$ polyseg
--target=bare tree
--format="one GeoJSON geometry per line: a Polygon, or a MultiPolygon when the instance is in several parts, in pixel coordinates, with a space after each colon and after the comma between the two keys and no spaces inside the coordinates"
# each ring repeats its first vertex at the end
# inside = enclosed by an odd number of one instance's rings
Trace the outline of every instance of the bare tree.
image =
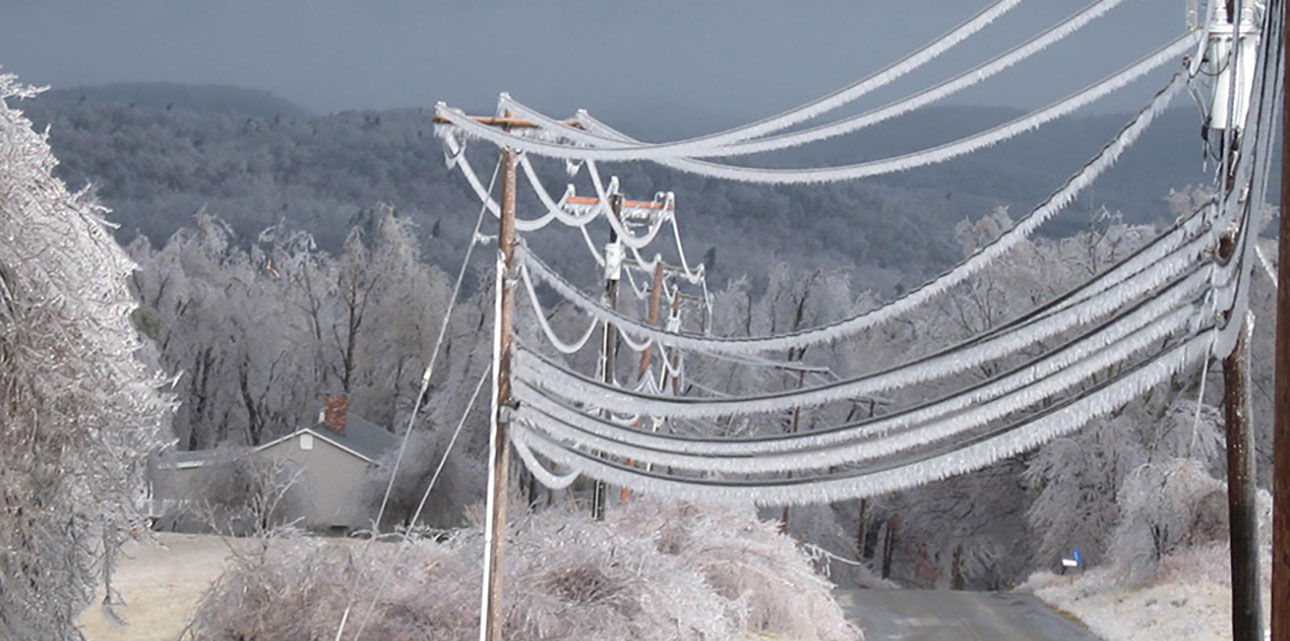
{"type": "Polygon", "coordinates": [[[196,519],[195,526],[230,536],[256,535],[299,523],[309,506],[308,480],[305,476],[305,468],[290,459],[270,456],[248,447],[227,445],[217,448],[215,453],[200,469],[189,489],[187,505],[188,516],[196,519]]]}

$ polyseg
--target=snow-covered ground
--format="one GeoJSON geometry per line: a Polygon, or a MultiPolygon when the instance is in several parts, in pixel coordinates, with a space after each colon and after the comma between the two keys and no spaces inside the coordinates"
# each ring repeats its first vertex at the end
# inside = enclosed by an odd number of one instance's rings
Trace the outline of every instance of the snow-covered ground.
{"type": "MultiPolygon", "coordinates": [[[[1040,599],[1082,621],[1094,632],[1108,641],[1173,641],[1181,638],[1190,641],[1231,640],[1231,591],[1228,546],[1224,543],[1184,551],[1164,559],[1160,574],[1154,582],[1135,588],[1121,587],[1111,569],[1095,568],[1086,572],[1061,576],[1048,572],[1035,573],[1020,589],[1031,591],[1040,599]]],[[[1268,566],[1269,551],[1264,550],[1261,572],[1264,627],[1266,631],[1270,594],[1268,566]]]]}

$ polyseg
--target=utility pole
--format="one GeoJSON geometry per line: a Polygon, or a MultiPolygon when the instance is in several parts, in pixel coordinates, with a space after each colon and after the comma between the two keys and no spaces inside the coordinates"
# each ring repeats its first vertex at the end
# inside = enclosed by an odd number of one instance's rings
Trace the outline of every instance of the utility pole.
{"type": "MultiPolygon", "coordinates": [[[[1279,226],[1279,241],[1274,400],[1274,502],[1271,599],[1271,641],[1290,641],[1290,288],[1285,285],[1290,282],[1290,217],[1286,211],[1290,203],[1290,136],[1283,133],[1280,201],[1282,210],[1279,226]]],[[[1290,102],[1287,98],[1286,81],[1290,81],[1290,65],[1285,65],[1283,81],[1283,111],[1282,132],[1290,132],[1290,102]]],[[[1281,2],[1283,26],[1290,22],[1290,3],[1281,2]]],[[[1290,29],[1283,29],[1284,51],[1290,46],[1290,29]]]]}
{"type": "MultiPolygon", "coordinates": [[[[613,226],[611,226],[609,238],[605,253],[606,305],[611,310],[617,308],[617,296],[624,255],[623,247],[613,226]]],[[[616,327],[607,321],[604,326],[601,357],[602,381],[610,385],[614,384],[615,354],[617,343],[616,327]]],[[[594,520],[603,520],[606,500],[606,484],[598,479],[594,482],[593,491],[592,513],[594,520]]],[[[610,215],[621,224],[622,216],[623,198],[621,194],[609,194],[610,215]]],[[[604,412],[608,416],[609,410],[604,412]]]]}
{"type": "MultiPolygon", "coordinates": [[[[517,155],[513,149],[502,148],[499,162],[499,177],[501,184],[496,282],[494,350],[493,357],[493,408],[490,424],[490,443],[487,511],[484,531],[485,543],[479,641],[502,641],[502,622],[501,614],[503,566],[505,543],[507,497],[509,485],[510,449],[508,430],[511,404],[512,333],[516,276],[514,253],[516,242],[515,224],[517,155]]],[[[508,113],[498,117],[471,116],[476,122],[509,130],[540,128],[533,121],[511,117],[508,113]]],[[[647,210],[671,209],[670,193],[666,203],[628,202],[634,209],[647,210]]],[[[623,202],[621,195],[614,194],[610,201],[614,217],[621,222],[623,202]]],[[[604,486],[597,481],[598,518],[603,518],[604,486]]],[[[607,289],[611,308],[616,301],[617,276],[617,271],[607,289]]],[[[612,381],[613,349],[606,349],[606,376],[612,381]]],[[[617,345],[613,327],[606,324],[605,346],[617,345]]],[[[595,200],[570,198],[577,205],[596,205],[595,200]]],[[[435,115],[433,123],[450,124],[446,119],[435,115]]],[[[563,121],[568,126],[581,126],[575,121],[563,121]]],[[[619,269],[622,261],[621,245],[619,245],[619,269]]],[[[615,244],[616,236],[611,230],[611,244],[615,244]]]]}
{"type": "MultiPolygon", "coordinates": [[[[780,531],[784,533],[788,533],[790,514],[790,505],[785,504],[782,509],[780,531]]],[[[795,434],[798,432],[800,413],[801,407],[796,407],[792,410],[789,434],[795,434]]],[[[804,386],[805,370],[800,370],[797,387],[800,391],[804,386]]],[[[786,478],[790,479],[793,478],[793,471],[789,470],[786,478]]]]}
{"type": "MultiPolygon", "coordinates": [[[[651,326],[656,326],[658,322],[658,315],[664,281],[664,264],[662,259],[656,260],[650,293],[650,297],[647,314],[647,323],[651,326]]],[[[652,349],[642,351],[637,377],[639,378],[645,375],[649,368],[651,361],[652,349]]]]}
{"type": "MultiPolygon", "coordinates": [[[[1255,502],[1255,475],[1254,442],[1251,425],[1249,334],[1253,323],[1247,312],[1246,317],[1225,319],[1238,333],[1236,344],[1223,361],[1225,430],[1227,463],[1232,611],[1232,632],[1234,641],[1262,641],[1257,543],[1258,529],[1255,502]]],[[[1224,0],[1222,4],[1212,3],[1209,9],[1207,46],[1204,55],[1212,61],[1222,61],[1223,68],[1213,79],[1212,101],[1205,132],[1207,139],[1221,133],[1222,172],[1221,176],[1225,203],[1234,196],[1240,201],[1240,190],[1248,190],[1248,185],[1235,184],[1236,168],[1246,144],[1241,144],[1246,111],[1252,100],[1253,80],[1253,46],[1257,32],[1245,9],[1237,10],[1241,0],[1224,0]]],[[[1219,237],[1218,256],[1226,261],[1240,260],[1235,255],[1237,240],[1244,233],[1250,243],[1258,240],[1255,230],[1242,229],[1219,237]]],[[[1247,193],[1246,199],[1262,198],[1262,194],[1247,193]]],[[[1238,278],[1249,278],[1248,273],[1241,273],[1238,278]]],[[[1285,399],[1277,398],[1278,406],[1285,399]]]]}
{"type": "Polygon", "coordinates": [[[506,514],[510,459],[508,431],[511,384],[512,327],[514,304],[514,265],[516,185],[516,153],[510,149],[502,149],[500,163],[501,195],[498,243],[499,250],[496,271],[496,287],[493,383],[493,407],[490,436],[489,474],[485,531],[485,548],[480,631],[480,641],[502,641],[501,603],[502,595],[502,564],[505,544],[506,514]]]}
{"type": "MultiPolygon", "coordinates": [[[[659,308],[664,280],[664,264],[662,259],[656,260],[650,293],[650,297],[647,315],[647,323],[651,326],[657,325],[659,308]]],[[[648,348],[642,351],[637,374],[638,379],[648,375],[652,352],[652,348],[648,348]]],[[[624,503],[629,502],[631,493],[629,488],[623,486],[620,493],[620,500],[624,503]]],[[[626,459],[625,464],[630,466],[634,465],[634,460],[626,459]]],[[[643,418],[637,420],[636,427],[641,427],[643,423],[643,418]]]]}
{"type": "Polygon", "coordinates": [[[1228,493],[1232,596],[1233,641],[1262,641],[1261,628],[1257,537],[1258,533],[1255,498],[1255,454],[1253,434],[1250,425],[1250,372],[1249,335],[1252,328],[1250,318],[1229,320],[1242,323],[1234,351],[1223,360],[1225,395],[1225,418],[1228,474],[1228,493]]]}
{"type": "MultiPolygon", "coordinates": [[[[1227,459],[1233,641],[1262,641],[1258,565],[1254,441],[1251,425],[1249,333],[1252,328],[1249,316],[1239,319],[1232,318],[1227,322],[1240,323],[1238,339],[1233,351],[1223,361],[1226,452],[1227,459]]],[[[1219,241],[1219,257],[1231,261],[1235,248],[1235,235],[1224,235],[1219,241]]]]}
{"type": "MultiPolygon", "coordinates": [[[[505,542],[507,497],[509,485],[510,449],[508,430],[511,393],[512,329],[514,304],[515,266],[516,151],[503,147],[499,157],[500,201],[500,218],[496,272],[495,325],[493,359],[492,411],[490,425],[490,443],[487,511],[484,531],[485,547],[481,600],[480,641],[502,641],[502,573],[505,542]]],[[[511,117],[507,114],[500,117],[472,117],[476,122],[508,129],[529,129],[537,127],[536,123],[511,117]]],[[[448,122],[437,115],[433,122],[442,123],[448,122]]]]}

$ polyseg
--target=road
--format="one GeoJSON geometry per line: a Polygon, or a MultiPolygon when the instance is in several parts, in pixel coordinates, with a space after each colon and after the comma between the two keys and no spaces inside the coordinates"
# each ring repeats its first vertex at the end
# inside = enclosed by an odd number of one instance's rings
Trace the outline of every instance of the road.
{"type": "Polygon", "coordinates": [[[849,617],[864,630],[866,641],[1102,641],[1081,624],[1063,616],[1032,596],[1023,594],[934,590],[838,590],[835,595],[849,617]]]}

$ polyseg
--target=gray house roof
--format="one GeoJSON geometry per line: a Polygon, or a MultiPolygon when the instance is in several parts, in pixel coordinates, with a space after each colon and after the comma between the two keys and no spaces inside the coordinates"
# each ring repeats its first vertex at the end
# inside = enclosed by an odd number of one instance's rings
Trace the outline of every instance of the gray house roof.
{"type": "MultiPolygon", "coordinates": [[[[347,417],[345,434],[340,433],[327,427],[320,422],[292,433],[257,446],[255,450],[262,450],[303,433],[310,433],[316,437],[329,442],[368,462],[376,462],[383,454],[397,445],[399,438],[387,430],[358,416],[351,414],[347,417]]],[[[162,467],[186,468],[200,467],[214,455],[215,449],[206,450],[172,451],[165,453],[162,460],[162,467]]]]}
{"type": "Polygon", "coordinates": [[[308,429],[316,435],[354,452],[370,461],[375,461],[383,454],[397,445],[399,439],[387,430],[360,417],[351,414],[347,417],[345,434],[341,434],[319,423],[308,429]]]}

